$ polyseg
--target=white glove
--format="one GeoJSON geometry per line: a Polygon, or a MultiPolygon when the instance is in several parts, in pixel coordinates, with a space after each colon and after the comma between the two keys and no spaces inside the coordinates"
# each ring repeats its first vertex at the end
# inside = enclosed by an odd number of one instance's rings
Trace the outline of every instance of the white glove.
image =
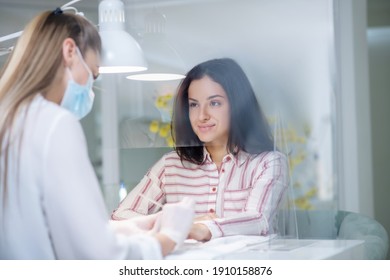
{"type": "Polygon", "coordinates": [[[165,235],[171,239],[176,243],[176,248],[181,245],[187,237],[191,228],[195,214],[195,204],[194,200],[186,197],[180,202],[176,203],[171,203],[165,204],[162,210],[162,215],[159,219],[161,219],[160,224],[161,229],[159,232],[165,235]]]}
{"type": "Polygon", "coordinates": [[[151,234],[157,232],[159,229],[159,223],[162,212],[145,216],[140,216],[125,220],[110,220],[109,222],[111,226],[115,231],[115,232],[127,235],[145,233],[151,234]]]}

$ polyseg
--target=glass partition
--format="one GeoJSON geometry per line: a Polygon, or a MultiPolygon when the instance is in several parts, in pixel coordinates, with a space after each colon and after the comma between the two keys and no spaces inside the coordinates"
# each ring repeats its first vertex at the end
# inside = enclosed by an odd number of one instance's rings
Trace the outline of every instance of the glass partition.
{"type": "MultiPolygon", "coordinates": [[[[150,33],[150,14],[164,18],[163,22],[154,22],[162,36],[156,48],[164,44],[173,49],[176,57],[165,62],[167,69],[174,66],[183,74],[199,63],[214,58],[231,57],[240,64],[249,78],[254,90],[271,126],[278,149],[288,156],[290,183],[279,219],[279,233],[286,237],[297,237],[298,233],[295,211],[323,210],[332,213],[337,210],[335,157],[334,134],[334,86],[332,80],[334,52],[333,47],[333,14],[332,1],[288,1],[284,0],[270,1],[249,0],[245,1],[223,0],[205,1],[128,1],[126,5],[127,29],[141,44],[150,33]]],[[[102,188],[110,191],[108,207],[111,211],[120,202],[119,191],[131,191],[156,161],[164,154],[172,150],[173,144],[170,131],[172,104],[180,80],[172,81],[138,81],[126,79],[126,74],[116,78],[115,93],[102,86],[102,95],[108,94],[117,101],[117,119],[110,122],[118,128],[118,140],[117,149],[119,164],[117,180],[102,188]]],[[[98,113],[97,119],[107,117],[98,113]]],[[[102,80],[109,78],[103,75],[102,80]]]]}
{"type": "MultiPolygon", "coordinates": [[[[328,237],[335,237],[334,221],[337,208],[337,173],[335,161],[335,128],[334,41],[333,0],[308,1],[304,0],[247,0],[243,1],[227,0],[198,0],[184,1],[130,0],[125,2],[126,29],[141,45],[148,43],[144,50],[149,52],[154,46],[157,52],[163,49],[165,53],[157,63],[183,74],[199,63],[214,58],[230,57],[237,61],[246,73],[270,124],[275,140],[275,147],[288,157],[289,169],[289,184],[280,214],[278,232],[285,237],[296,237],[310,226],[320,227],[327,225],[328,237]],[[325,213],[319,216],[322,226],[312,215],[313,211],[325,213]]],[[[90,157],[101,184],[109,212],[115,208],[126,193],[132,190],[157,160],[164,154],[172,150],[173,144],[170,131],[172,104],[180,80],[168,81],[139,81],[127,79],[125,74],[102,75],[95,85],[96,101],[92,113],[82,121],[87,140],[90,157]]],[[[93,21],[97,22],[97,2],[83,1],[76,5],[93,21]]],[[[2,7],[0,16],[10,22],[13,8],[21,8],[16,4],[2,7]]],[[[49,6],[32,4],[27,15],[31,15],[49,6]]],[[[156,63],[150,54],[146,54],[151,66],[156,63]]],[[[10,42],[1,43],[0,47],[9,49],[10,42]]],[[[12,32],[20,31],[24,23],[20,23],[12,32]]],[[[4,35],[11,32],[4,27],[0,28],[4,35]]],[[[1,52],[0,62],[4,63],[6,55],[1,52]]]]}

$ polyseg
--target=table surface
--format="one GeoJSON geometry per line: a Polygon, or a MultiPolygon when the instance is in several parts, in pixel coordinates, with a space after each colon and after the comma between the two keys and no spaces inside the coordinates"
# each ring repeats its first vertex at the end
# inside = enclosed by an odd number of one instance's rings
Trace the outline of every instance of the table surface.
{"type": "Polygon", "coordinates": [[[364,259],[364,240],[323,240],[285,239],[274,237],[270,238],[258,236],[231,236],[216,239],[205,243],[188,241],[174,253],[167,256],[166,259],[195,259],[199,260],[216,259],[224,260],[241,259],[249,259],[288,260],[293,259],[297,260],[340,259],[364,259]]]}

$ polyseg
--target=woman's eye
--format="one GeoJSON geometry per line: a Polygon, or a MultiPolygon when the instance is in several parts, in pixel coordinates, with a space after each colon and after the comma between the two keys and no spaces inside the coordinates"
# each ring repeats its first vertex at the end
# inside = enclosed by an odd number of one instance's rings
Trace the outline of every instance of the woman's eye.
{"type": "Polygon", "coordinates": [[[210,102],[211,106],[220,106],[221,104],[221,102],[217,101],[212,101],[210,102]]]}
{"type": "Polygon", "coordinates": [[[198,104],[194,102],[190,102],[189,105],[190,108],[195,108],[197,105],[198,104]]]}

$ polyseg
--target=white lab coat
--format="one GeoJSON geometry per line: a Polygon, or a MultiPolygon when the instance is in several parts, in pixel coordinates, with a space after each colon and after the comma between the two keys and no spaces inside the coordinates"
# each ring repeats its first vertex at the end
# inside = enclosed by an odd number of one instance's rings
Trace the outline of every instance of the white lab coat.
{"type": "MultiPolygon", "coordinates": [[[[162,259],[160,244],[156,239],[147,235],[142,235],[127,236],[115,234],[109,226],[108,217],[97,179],[88,157],[86,142],[80,123],[71,113],[38,95],[34,100],[27,114],[25,125],[22,130],[23,136],[20,151],[19,162],[15,153],[19,147],[18,142],[12,143],[12,152],[9,162],[9,179],[5,207],[3,201],[3,191],[0,196],[0,259],[162,259]],[[15,175],[19,175],[19,182],[15,175]],[[19,169],[14,168],[19,164],[19,169]]],[[[16,129],[15,134],[15,139],[19,139],[21,129],[16,129]]],[[[1,160],[4,161],[4,156],[1,152],[1,160]]],[[[19,123],[23,118],[17,118],[19,123]]]]}

